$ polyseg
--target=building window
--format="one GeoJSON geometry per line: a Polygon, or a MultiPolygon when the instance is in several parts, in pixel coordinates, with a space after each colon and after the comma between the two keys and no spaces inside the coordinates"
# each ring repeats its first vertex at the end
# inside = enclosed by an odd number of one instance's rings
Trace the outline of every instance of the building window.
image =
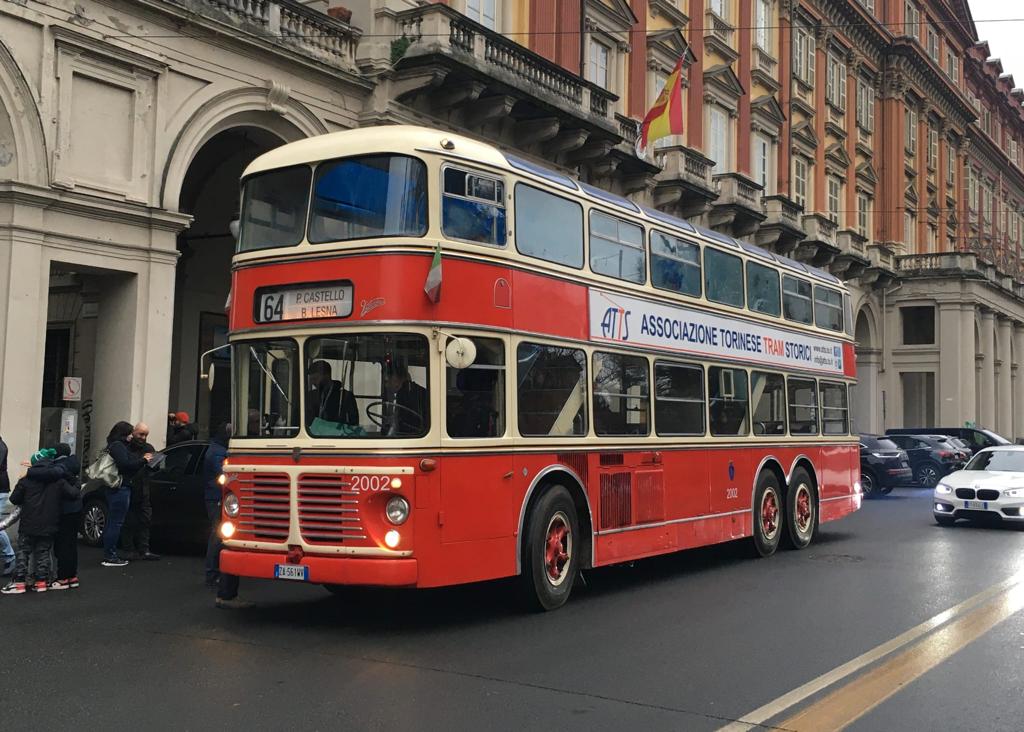
{"type": "Polygon", "coordinates": [[[829,175],[827,181],[827,190],[828,198],[827,202],[828,210],[828,218],[834,223],[840,225],[840,216],[842,196],[842,182],[837,176],[829,175]]]}
{"type": "Polygon", "coordinates": [[[793,176],[794,184],[793,189],[794,201],[798,204],[802,206],[805,211],[809,209],[809,190],[810,166],[807,160],[798,155],[793,157],[793,176]]]}
{"type": "Polygon", "coordinates": [[[796,77],[808,85],[813,87],[815,82],[815,53],[816,49],[814,36],[808,28],[797,25],[793,31],[794,38],[793,43],[793,70],[796,77]]]}
{"type": "Polygon", "coordinates": [[[930,222],[927,227],[927,240],[926,244],[928,253],[935,253],[937,249],[938,230],[936,225],[930,222]]]}
{"type": "Polygon", "coordinates": [[[604,44],[592,38],[589,43],[588,56],[588,79],[602,88],[609,89],[608,79],[610,48],[604,44]]]}
{"type": "Polygon", "coordinates": [[[858,233],[863,237],[871,239],[871,219],[873,200],[867,193],[859,192],[857,196],[858,233]]]}
{"type": "Polygon", "coordinates": [[[1008,142],[1009,148],[1009,156],[1012,163],[1018,164],[1018,143],[1016,139],[1010,138],[1008,142]]]}
{"type": "Polygon", "coordinates": [[[959,75],[959,61],[957,55],[951,50],[947,50],[946,59],[946,75],[955,82],[958,81],[959,75]]]}
{"type": "Polygon", "coordinates": [[[766,52],[771,53],[771,31],[773,24],[771,9],[771,0],[755,0],[754,7],[755,19],[754,23],[755,29],[755,42],[756,46],[766,52]]]}
{"type": "Polygon", "coordinates": [[[908,210],[905,212],[904,221],[904,241],[907,246],[908,250],[914,250],[916,243],[916,214],[908,210]]]}
{"type": "Polygon", "coordinates": [[[840,111],[845,111],[846,99],[846,81],[847,75],[845,62],[841,58],[838,53],[830,52],[828,56],[826,95],[827,101],[840,111]]]}
{"type": "MultiPolygon", "coordinates": [[[[957,161],[955,148],[951,142],[947,141],[946,146],[946,183],[951,189],[955,184],[955,178],[957,166],[957,161]]],[[[952,190],[948,193],[952,196],[952,190]]]]}
{"type": "Polygon", "coordinates": [[[913,157],[916,153],[918,118],[918,111],[911,106],[907,107],[905,115],[905,151],[913,157]]]}
{"type": "Polygon", "coordinates": [[[874,127],[875,91],[873,87],[864,79],[858,79],[857,84],[857,123],[860,128],[868,132],[872,132],[874,127]]]}
{"type": "Polygon", "coordinates": [[[900,312],[902,328],[902,345],[931,345],[935,343],[935,306],[911,306],[900,308],[900,312]]]}
{"type": "Polygon", "coordinates": [[[709,155],[715,162],[713,173],[727,172],[730,168],[730,164],[729,115],[722,109],[712,105],[709,110],[709,142],[710,146],[709,155]]]}
{"type": "Polygon", "coordinates": [[[492,30],[496,30],[496,8],[497,0],[466,0],[466,16],[492,30]]]}
{"type": "Polygon", "coordinates": [[[905,3],[905,34],[910,36],[920,41],[920,12],[914,3],[909,0],[905,3]]]}
{"type": "Polygon", "coordinates": [[[875,10],[875,0],[859,0],[860,3],[869,13],[874,14],[875,10]]]}
{"type": "Polygon", "coordinates": [[[973,168],[968,168],[968,200],[971,211],[976,214],[979,206],[978,195],[978,172],[973,168]]]}
{"type": "Polygon", "coordinates": [[[938,146],[939,142],[938,130],[933,126],[929,125],[928,132],[929,139],[928,158],[927,162],[929,170],[933,171],[937,170],[938,164],[938,146]]]}
{"type": "Polygon", "coordinates": [[[992,118],[991,111],[988,106],[984,106],[981,111],[982,123],[982,127],[986,134],[992,135],[992,118]]]}
{"type": "Polygon", "coordinates": [[[754,179],[763,187],[763,195],[771,195],[773,173],[772,164],[773,140],[762,134],[755,134],[753,138],[752,151],[752,168],[754,179]]]}
{"type": "Polygon", "coordinates": [[[730,0],[710,0],[709,5],[711,10],[720,18],[724,20],[728,20],[729,14],[728,12],[729,8],[730,0]]]}
{"type": "Polygon", "coordinates": [[[935,28],[929,23],[927,31],[927,48],[929,56],[938,64],[939,62],[939,37],[935,28]]]}
{"type": "Polygon", "coordinates": [[[982,203],[982,212],[984,221],[986,225],[990,225],[992,222],[993,209],[996,196],[994,184],[991,184],[984,189],[984,199],[982,203]]]}

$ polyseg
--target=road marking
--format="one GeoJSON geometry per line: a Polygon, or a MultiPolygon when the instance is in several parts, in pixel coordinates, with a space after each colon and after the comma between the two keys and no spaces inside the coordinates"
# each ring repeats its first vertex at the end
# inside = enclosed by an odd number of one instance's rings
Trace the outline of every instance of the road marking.
{"type": "Polygon", "coordinates": [[[1024,582],[1024,571],[1012,576],[952,607],[943,611],[894,638],[841,665],[743,716],[738,720],[719,729],[718,732],[746,732],[759,726],[827,688],[898,650],[907,646],[949,622],[1024,582]]]}
{"type": "Polygon", "coordinates": [[[909,684],[946,660],[1011,616],[1024,608],[1024,585],[1016,585],[933,633],[919,643],[895,656],[870,672],[862,675],[777,726],[796,732],[837,732],[843,729],[897,693],[909,684]]]}

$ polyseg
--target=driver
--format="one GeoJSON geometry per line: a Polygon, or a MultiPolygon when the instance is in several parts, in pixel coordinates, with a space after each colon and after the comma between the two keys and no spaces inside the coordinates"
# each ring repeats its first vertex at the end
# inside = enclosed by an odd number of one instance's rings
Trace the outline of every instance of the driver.
{"type": "Polygon", "coordinates": [[[317,418],[332,422],[354,426],[358,425],[358,410],[354,395],[343,387],[340,381],[333,380],[330,363],[322,360],[312,362],[309,367],[310,391],[306,397],[306,423],[307,427],[317,418]]]}
{"type": "Polygon", "coordinates": [[[425,430],[428,405],[426,389],[412,381],[406,363],[396,362],[388,374],[387,380],[388,400],[389,405],[395,405],[385,412],[390,418],[386,428],[386,433],[393,436],[422,434],[425,430]]]}

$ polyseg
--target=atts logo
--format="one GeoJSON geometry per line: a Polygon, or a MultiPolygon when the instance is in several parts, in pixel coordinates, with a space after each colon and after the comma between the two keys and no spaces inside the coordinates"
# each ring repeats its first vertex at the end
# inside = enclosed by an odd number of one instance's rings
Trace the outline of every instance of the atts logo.
{"type": "Polygon", "coordinates": [[[628,319],[631,313],[623,308],[614,306],[608,308],[601,323],[602,336],[605,338],[626,341],[629,339],[629,326],[628,319]]]}

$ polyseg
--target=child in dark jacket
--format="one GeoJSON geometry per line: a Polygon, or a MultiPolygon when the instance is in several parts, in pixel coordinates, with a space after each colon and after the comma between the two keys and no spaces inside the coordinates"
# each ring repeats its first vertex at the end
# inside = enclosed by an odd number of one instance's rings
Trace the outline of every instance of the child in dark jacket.
{"type": "Polygon", "coordinates": [[[10,502],[21,508],[18,549],[12,581],[0,590],[1,594],[24,594],[28,588],[28,567],[33,558],[35,563],[35,576],[31,587],[37,592],[47,591],[50,574],[50,552],[59,529],[63,501],[80,498],[80,490],[76,482],[70,483],[67,478],[75,464],[66,464],[70,457],[64,456],[65,464],[55,468],[52,460],[38,460],[17,484],[10,497],[10,502]]]}
{"type": "Polygon", "coordinates": [[[77,542],[83,504],[80,494],[80,484],[79,475],[81,467],[77,457],[71,454],[71,448],[65,444],[55,446],[56,456],[53,460],[45,459],[38,462],[28,470],[26,477],[48,483],[65,481],[77,490],[74,498],[64,494],[61,504],[61,513],[53,547],[57,562],[57,579],[49,584],[49,590],[75,589],[79,587],[78,571],[78,547],[77,542]]]}

